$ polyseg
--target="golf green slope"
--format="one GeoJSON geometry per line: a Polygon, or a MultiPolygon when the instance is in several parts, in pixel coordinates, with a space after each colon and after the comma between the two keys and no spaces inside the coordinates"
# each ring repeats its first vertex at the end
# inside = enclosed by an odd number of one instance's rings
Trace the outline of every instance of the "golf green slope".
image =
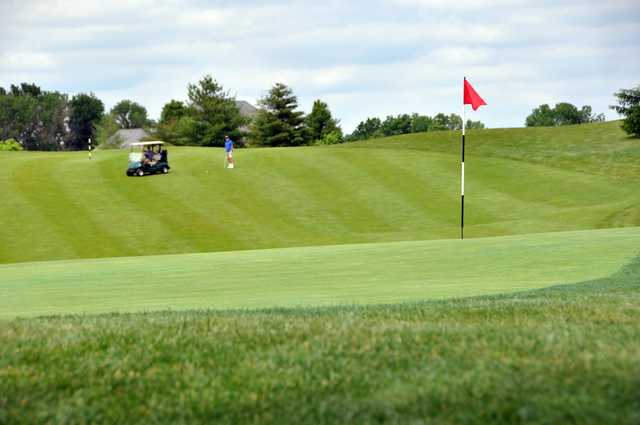
{"type": "Polygon", "coordinates": [[[386,303],[514,292],[562,283],[576,282],[608,276],[623,266],[640,252],[640,227],[631,228],[472,239],[464,241],[450,240],[387,243],[158,256],[11,264],[0,266],[0,317],[29,316],[59,313],[89,313],[202,308],[265,308],[279,306],[316,306],[355,303],[359,304],[386,303]]]}
{"type": "MultiPolygon", "coordinates": [[[[420,134],[328,147],[238,150],[238,169],[224,170],[221,150],[201,148],[170,148],[171,174],[139,178],[125,177],[127,154],[122,151],[99,151],[91,162],[85,153],[0,152],[0,186],[2,190],[0,238],[0,263],[239,250],[286,247],[456,238],[459,231],[459,135],[454,132],[420,134]]],[[[640,185],[640,144],[627,138],[616,122],[554,129],[513,129],[470,132],[467,165],[467,237],[479,237],[640,225],[640,203],[637,196],[640,185]]]]}

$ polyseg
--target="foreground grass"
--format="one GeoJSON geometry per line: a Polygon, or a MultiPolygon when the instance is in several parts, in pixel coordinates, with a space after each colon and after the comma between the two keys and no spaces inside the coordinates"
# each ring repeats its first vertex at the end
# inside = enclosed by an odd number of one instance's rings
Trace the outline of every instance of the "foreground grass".
{"type": "Polygon", "coordinates": [[[605,279],[512,295],[384,306],[224,312],[204,311],[49,317],[0,321],[0,423],[236,423],[313,424],[374,423],[502,424],[525,423],[638,424],[640,413],[640,259],[605,279]]]}
{"type": "Polygon", "coordinates": [[[640,227],[471,239],[347,245],[164,256],[134,257],[0,265],[0,317],[30,316],[59,313],[133,312],[147,310],[208,308],[255,308],[313,306],[344,304],[375,304],[505,293],[545,287],[562,282],[576,282],[610,275],[637,254],[640,238],[640,227]]]}

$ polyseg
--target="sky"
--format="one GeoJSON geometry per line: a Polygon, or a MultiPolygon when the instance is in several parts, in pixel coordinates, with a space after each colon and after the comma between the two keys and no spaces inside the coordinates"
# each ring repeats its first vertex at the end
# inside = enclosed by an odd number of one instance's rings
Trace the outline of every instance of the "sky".
{"type": "Polygon", "coordinates": [[[186,100],[187,86],[209,73],[238,99],[256,103],[277,81],[289,85],[298,97],[300,109],[308,113],[315,98],[327,102],[347,133],[365,118],[417,112],[421,114],[462,113],[462,82],[465,75],[488,105],[475,112],[467,111],[467,118],[484,122],[489,128],[521,127],[532,109],[543,103],[571,102],[577,106],[592,105],[594,113],[603,113],[611,120],[619,116],[607,107],[615,102],[614,91],[640,85],[640,0],[373,0],[369,1],[133,0],[88,1],[84,0],[0,0],[0,86],[32,81],[45,89],[69,93],[94,92],[109,109],[121,99],[131,99],[147,107],[151,118],[158,118],[163,105],[172,99],[186,100]]]}

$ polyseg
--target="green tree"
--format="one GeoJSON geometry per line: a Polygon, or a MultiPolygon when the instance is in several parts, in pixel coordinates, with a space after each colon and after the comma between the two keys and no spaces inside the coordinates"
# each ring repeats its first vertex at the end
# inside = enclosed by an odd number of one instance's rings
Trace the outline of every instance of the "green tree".
{"type": "Polygon", "coordinates": [[[118,138],[112,138],[120,128],[113,114],[107,114],[102,117],[95,127],[95,145],[99,146],[104,149],[119,148],[123,141],[118,138]]]}
{"type": "Polygon", "coordinates": [[[411,115],[411,133],[426,132],[430,130],[433,125],[433,120],[431,117],[415,113],[411,115]]]}
{"type": "Polygon", "coordinates": [[[142,128],[148,124],[148,115],[145,107],[135,102],[126,99],[119,102],[111,109],[110,114],[113,115],[116,122],[121,129],[142,128]]]}
{"type": "Polygon", "coordinates": [[[164,105],[161,114],[160,120],[157,126],[156,131],[157,138],[175,144],[187,144],[189,143],[183,143],[183,137],[178,131],[178,122],[189,113],[189,109],[182,101],[172,100],[164,105]]]}
{"type": "Polygon", "coordinates": [[[56,150],[62,147],[68,136],[66,121],[68,114],[68,100],[66,95],[58,92],[48,92],[33,84],[23,83],[18,86],[12,85],[9,91],[2,91],[6,94],[0,95],[0,140],[12,138],[20,142],[25,149],[32,150],[56,150]]]}
{"type": "Polygon", "coordinates": [[[448,121],[447,129],[450,130],[462,130],[462,124],[463,120],[462,119],[459,115],[453,113],[451,114],[450,114],[447,121],[448,121]]]}
{"type": "Polygon", "coordinates": [[[88,139],[92,138],[95,144],[95,127],[100,121],[104,114],[104,103],[93,94],[85,94],[81,93],[73,97],[69,103],[70,110],[69,115],[69,124],[70,134],[68,146],[73,149],[87,149],[88,139]]]}
{"type": "Polygon", "coordinates": [[[34,98],[39,98],[44,93],[40,87],[35,84],[31,83],[21,83],[19,86],[11,85],[10,90],[10,94],[17,97],[22,96],[30,96],[34,98]]]}
{"type": "Polygon", "coordinates": [[[439,131],[448,130],[451,124],[450,121],[450,117],[443,113],[437,113],[433,118],[433,130],[435,131],[439,131]]]}
{"type": "Polygon", "coordinates": [[[363,140],[375,137],[382,136],[381,128],[382,124],[381,120],[376,117],[368,118],[357,125],[355,130],[346,138],[350,141],[359,140],[363,140]]]}
{"type": "Polygon", "coordinates": [[[526,117],[525,125],[528,127],[551,126],[556,126],[555,114],[554,110],[550,108],[549,104],[543,104],[538,107],[534,109],[530,115],[526,117]]]}
{"type": "Polygon", "coordinates": [[[172,100],[165,104],[162,109],[161,114],[160,120],[160,124],[169,122],[177,120],[188,113],[186,105],[181,101],[176,100],[172,100]]]}
{"type": "Polygon", "coordinates": [[[253,120],[251,129],[252,133],[252,138],[258,143],[265,146],[298,146],[306,144],[309,138],[304,125],[304,113],[296,110],[298,107],[297,98],[293,93],[292,89],[281,83],[277,83],[271,89],[267,95],[258,102],[260,107],[258,112],[253,120]]]}
{"type": "Polygon", "coordinates": [[[469,119],[466,121],[465,128],[468,129],[485,129],[485,125],[480,121],[473,121],[469,119]]]}
{"type": "Polygon", "coordinates": [[[640,137],[640,84],[634,88],[628,89],[622,89],[614,94],[617,99],[618,105],[611,106],[612,109],[626,117],[621,128],[633,137],[640,137]]]}
{"type": "Polygon", "coordinates": [[[187,143],[193,143],[204,146],[222,146],[224,142],[224,135],[228,135],[236,140],[242,137],[241,127],[246,124],[246,119],[241,115],[234,99],[211,75],[207,75],[196,84],[188,84],[188,109],[182,117],[177,121],[176,126],[179,127],[178,136],[182,141],[189,139],[187,143]],[[182,119],[188,116],[190,119],[182,119]]]}
{"type": "Polygon", "coordinates": [[[525,125],[529,127],[542,126],[559,126],[580,124],[593,122],[604,121],[604,114],[593,115],[591,106],[585,105],[580,109],[570,103],[565,102],[557,103],[553,109],[546,104],[541,105],[533,110],[531,114],[526,118],[525,125]]]}
{"type": "Polygon", "coordinates": [[[582,123],[583,116],[576,106],[569,103],[564,102],[556,104],[556,105],[553,111],[554,117],[554,123],[556,126],[571,125],[578,124],[582,123]]]}
{"type": "Polygon", "coordinates": [[[397,116],[387,116],[381,125],[381,131],[384,136],[391,136],[396,135],[407,134],[411,132],[412,124],[412,120],[410,115],[406,114],[401,114],[397,116]]]}
{"type": "MultiPolygon", "coordinates": [[[[377,137],[432,131],[461,130],[462,126],[462,118],[456,114],[449,114],[439,113],[432,117],[417,114],[417,112],[410,115],[406,114],[401,114],[397,116],[389,116],[382,122],[377,118],[370,118],[358,124],[355,130],[344,139],[348,141],[361,140],[377,137]]],[[[483,122],[467,120],[467,128],[472,129],[485,129],[483,122]]]]}
{"type": "MultiPolygon", "coordinates": [[[[328,105],[320,100],[315,100],[311,112],[305,119],[305,124],[308,130],[310,141],[315,142],[323,139],[328,135],[333,133],[339,135],[339,139],[342,140],[342,130],[340,129],[338,120],[334,119],[329,109],[328,105]]],[[[333,135],[330,140],[334,140],[333,135]]]]}

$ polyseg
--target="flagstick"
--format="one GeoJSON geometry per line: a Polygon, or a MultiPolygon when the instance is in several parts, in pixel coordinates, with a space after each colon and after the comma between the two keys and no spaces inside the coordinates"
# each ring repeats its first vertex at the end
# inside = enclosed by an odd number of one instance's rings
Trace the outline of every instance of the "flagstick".
{"type": "Polygon", "coordinates": [[[463,101],[462,110],[462,147],[461,170],[461,240],[465,239],[464,238],[464,199],[465,167],[465,124],[466,126],[465,111],[466,109],[463,101]]]}

